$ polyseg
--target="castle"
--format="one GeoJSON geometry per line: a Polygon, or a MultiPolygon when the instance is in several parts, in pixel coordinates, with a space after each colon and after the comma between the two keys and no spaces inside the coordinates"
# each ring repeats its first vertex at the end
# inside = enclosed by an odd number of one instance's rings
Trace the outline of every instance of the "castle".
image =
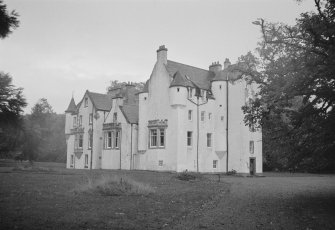
{"type": "Polygon", "coordinates": [[[87,91],[80,102],[76,105],[73,97],[66,111],[66,123],[65,128],[67,147],[67,168],[143,170],[170,171],[186,171],[220,173],[234,170],[241,173],[262,173],[262,135],[261,130],[255,130],[251,127],[245,126],[243,121],[244,117],[241,107],[254,97],[258,87],[255,83],[248,83],[244,76],[235,71],[228,59],[225,60],[223,68],[219,62],[212,63],[207,70],[168,60],[166,47],[161,45],[157,51],[157,60],[151,74],[142,91],[138,91],[131,83],[121,88],[113,88],[106,94],[100,94],[87,91]]]}

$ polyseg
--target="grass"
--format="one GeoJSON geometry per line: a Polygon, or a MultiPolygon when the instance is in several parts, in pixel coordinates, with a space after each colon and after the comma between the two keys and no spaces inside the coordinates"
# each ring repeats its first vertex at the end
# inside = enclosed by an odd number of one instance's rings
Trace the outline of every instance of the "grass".
{"type": "Polygon", "coordinates": [[[73,191],[76,193],[86,193],[99,194],[107,196],[135,195],[148,195],[154,193],[154,189],[148,184],[136,181],[125,176],[121,176],[115,175],[114,176],[108,175],[103,175],[98,178],[95,178],[91,176],[87,176],[87,183],[80,185],[73,191]]]}
{"type": "Polygon", "coordinates": [[[35,162],[32,168],[0,161],[0,229],[154,229],[286,229],[335,229],[335,191],[334,176],[317,176],[308,174],[296,176],[285,174],[276,175],[266,174],[265,178],[223,177],[219,183],[216,175],[199,175],[195,173],[171,173],[140,171],[102,170],[81,170],[65,169],[64,164],[46,163],[35,162]]]}

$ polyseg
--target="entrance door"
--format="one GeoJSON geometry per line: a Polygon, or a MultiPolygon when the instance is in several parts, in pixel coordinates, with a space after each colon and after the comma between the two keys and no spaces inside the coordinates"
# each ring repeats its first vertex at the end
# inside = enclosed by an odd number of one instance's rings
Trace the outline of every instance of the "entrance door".
{"type": "Polygon", "coordinates": [[[250,167],[250,175],[254,175],[256,172],[256,163],[255,158],[250,158],[250,165],[249,163],[250,167]]]}

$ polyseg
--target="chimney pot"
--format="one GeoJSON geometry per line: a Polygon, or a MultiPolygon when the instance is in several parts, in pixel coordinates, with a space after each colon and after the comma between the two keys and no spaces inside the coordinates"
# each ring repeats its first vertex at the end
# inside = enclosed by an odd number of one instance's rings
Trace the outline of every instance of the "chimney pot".
{"type": "Polygon", "coordinates": [[[166,45],[161,45],[157,51],[157,62],[160,62],[164,64],[167,64],[167,53],[168,49],[164,46],[166,45]]]}

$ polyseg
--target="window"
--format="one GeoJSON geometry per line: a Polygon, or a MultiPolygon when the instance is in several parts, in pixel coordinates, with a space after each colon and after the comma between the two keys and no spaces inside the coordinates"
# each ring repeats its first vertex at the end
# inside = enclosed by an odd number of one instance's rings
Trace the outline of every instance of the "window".
{"type": "Polygon", "coordinates": [[[212,113],[208,113],[208,119],[211,120],[212,113]]]}
{"type": "Polygon", "coordinates": [[[207,147],[212,147],[212,134],[211,133],[207,133],[207,147]]]}
{"type": "Polygon", "coordinates": [[[93,122],[93,114],[91,112],[89,115],[89,124],[92,124],[93,122]]]}
{"type": "Polygon", "coordinates": [[[189,131],[187,133],[187,146],[192,146],[192,133],[193,132],[189,131]]]}
{"type": "Polygon", "coordinates": [[[159,166],[163,166],[163,160],[159,160],[158,164],[159,166]]]}
{"type": "Polygon", "coordinates": [[[192,110],[188,110],[188,120],[190,120],[191,122],[192,118],[192,110]]]}
{"type": "Polygon", "coordinates": [[[152,148],[164,148],[165,146],[165,128],[150,128],[149,131],[149,147],[152,148]]]}
{"type": "Polygon", "coordinates": [[[85,154],[85,168],[88,168],[88,154],[85,154]]]}
{"type": "Polygon", "coordinates": [[[88,98],[85,98],[84,107],[87,107],[88,105],[88,98]]]}
{"type": "Polygon", "coordinates": [[[80,115],[79,118],[79,127],[83,126],[82,125],[82,115],[80,115]]]}
{"type": "Polygon", "coordinates": [[[221,121],[224,121],[224,116],[221,116],[221,121]]]}
{"type": "Polygon", "coordinates": [[[111,131],[107,131],[106,133],[105,131],[105,148],[109,149],[112,148],[112,133],[111,131]]]}
{"type": "Polygon", "coordinates": [[[71,155],[70,164],[72,167],[74,164],[74,155],[71,155]]]}
{"type": "Polygon", "coordinates": [[[222,89],[222,85],[219,86],[220,90],[222,89]]]}
{"type": "Polygon", "coordinates": [[[204,121],[205,117],[205,111],[201,111],[201,121],[204,121]]]}
{"type": "Polygon", "coordinates": [[[77,117],[73,117],[73,127],[76,127],[77,125],[77,117]]]}
{"type": "Polygon", "coordinates": [[[160,133],[160,141],[159,145],[160,147],[164,147],[165,145],[165,129],[159,129],[160,133]]]}
{"type": "Polygon", "coordinates": [[[201,96],[204,101],[206,98],[206,91],[205,90],[201,90],[201,96]]]}
{"type": "Polygon", "coordinates": [[[249,150],[250,154],[254,154],[254,141],[250,141],[249,144],[249,150]]]}
{"type": "Polygon", "coordinates": [[[193,94],[193,92],[192,88],[188,88],[188,97],[191,98],[192,98],[193,94]]]}
{"type": "Polygon", "coordinates": [[[113,115],[113,122],[117,122],[117,114],[116,111],[113,115]]]}
{"type": "Polygon", "coordinates": [[[93,138],[92,140],[93,135],[90,133],[87,135],[89,136],[88,141],[88,149],[91,149],[92,148],[92,144],[93,138]]]}
{"type": "Polygon", "coordinates": [[[83,135],[81,134],[80,133],[79,138],[78,148],[83,148],[83,135]]]}
{"type": "Polygon", "coordinates": [[[116,131],[114,137],[114,148],[119,148],[119,143],[120,135],[120,131],[116,131]]]}
{"type": "Polygon", "coordinates": [[[180,88],[177,88],[177,92],[181,91],[180,90],[180,88]]]}
{"type": "Polygon", "coordinates": [[[218,161],[217,160],[213,160],[213,168],[216,169],[218,164],[218,161]]]}
{"type": "Polygon", "coordinates": [[[150,147],[156,147],[157,145],[157,129],[150,129],[150,147]]]}

